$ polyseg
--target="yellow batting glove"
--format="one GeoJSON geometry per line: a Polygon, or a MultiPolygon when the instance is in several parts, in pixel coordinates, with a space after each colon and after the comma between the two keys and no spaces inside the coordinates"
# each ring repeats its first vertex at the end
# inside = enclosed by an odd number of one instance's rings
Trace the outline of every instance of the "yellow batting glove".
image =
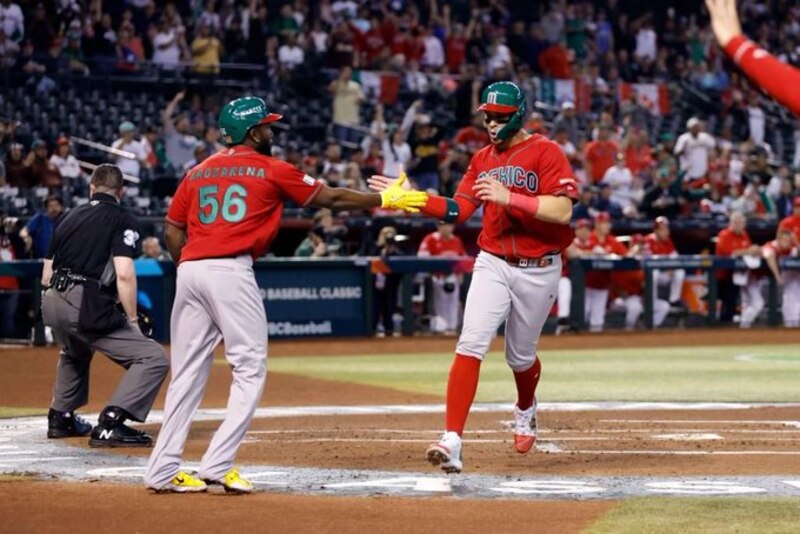
{"type": "Polygon", "coordinates": [[[406,174],[403,172],[389,187],[380,193],[382,202],[381,207],[387,208],[402,209],[408,212],[413,213],[419,212],[419,208],[426,204],[428,197],[427,193],[415,190],[407,190],[402,187],[407,178],[406,174]]]}

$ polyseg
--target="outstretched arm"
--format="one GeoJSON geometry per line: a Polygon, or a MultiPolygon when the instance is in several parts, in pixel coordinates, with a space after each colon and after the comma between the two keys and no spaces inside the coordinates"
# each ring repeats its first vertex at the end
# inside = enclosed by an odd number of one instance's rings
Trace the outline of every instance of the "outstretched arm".
{"type": "Polygon", "coordinates": [[[366,193],[347,188],[322,186],[317,194],[310,203],[317,207],[324,207],[337,210],[368,209],[379,207],[402,209],[408,212],[418,212],[428,199],[427,193],[418,191],[403,187],[407,180],[404,172],[397,180],[391,179],[389,185],[378,193],[366,193]]]}
{"type": "MultiPolygon", "coordinates": [[[[459,186],[459,190],[453,198],[435,195],[428,196],[426,202],[419,207],[419,211],[426,215],[448,222],[459,223],[466,221],[482,203],[469,192],[462,191],[462,186],[467,181],[462,179],[462,185],[459,186]]],[[[376,175],[368,179],[369,188],[375,191],[384,191],[391,186],[393,179],[384,176],[376,175]]],[[[402,186],[410,190],[410,185],[406,180],[402,186]]],[[[406,176],[403,171],[401,178],[406,176]]]]}
{"type": "Polygon", "coordinates": [[[557,224],[567,224],[571,221],[573,201],[568,197],[549,195],[530,196],[512,192],[499,182],[491,178],[480,178],[475,184],[473,188],[476,192],[479,199],[488,202],[493,202],[502,206],[507,206],[510,210],[519,212],[542,221],[557,224]]]}
{"type": "Polygon", "coordinates": [[[734,0],[705,0],[711,19],[711,25],[718,42],[728,56],[760,87],[795,114],[800,114],[800,95],[796,89],[800,84],[800,70],[783,63],[759,47],[743,35],[734,0]]]}

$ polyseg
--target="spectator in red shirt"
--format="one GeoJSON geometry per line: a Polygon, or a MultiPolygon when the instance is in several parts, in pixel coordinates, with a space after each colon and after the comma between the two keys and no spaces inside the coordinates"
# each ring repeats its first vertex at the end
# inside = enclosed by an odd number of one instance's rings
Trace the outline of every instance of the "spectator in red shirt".
{"type": "MultiPolygon", "coordinates": [[[[747,255],[760,256],[760,248],[753,244],[745,228],[746,224],[746,217],[740,212],[733,212],[730,217],[729,226],[718,233],[715,255],[731,257],[741,257],[747,255]]],[[[734,282],[732,271],[720,269],[716,274],[718,281],[718,292],[722,306],[720,316],[720,321],[729,323],[733,321],[733,317],[736,306],[737,286],[734,282]]],[[[742,288],[747,287],[746,273],[736,282],[743,282],[742,288]]]]}
{"type": "Polygon", "coordinates": [[[561,79],[568,79],[572,77],[571,61],[570,57],[572,53],[566,47],[563,43],[556,43],[543,51],[539,56],[539,67],[544,74],[551,77],[561,79]]]}
{"type": "Polygon", "coordinates": [[[788,229],[792,231],[794,238],[795,245],[800,245],[800,197],[795,197],[793,201],[793,213],[780,221],[778,230],[788,229]]]}
{"type": "Polygon", "coordinates": [[[358,42],[361,61],[361,65],[368,68],[376,66],[386,53],[386,43],[380,19],[377,15],[373,15],[370,21],[370,29],[362,35],[358,42]]]}
{"type": "Polygon", "coordinates": [[[607,125],[601,124],[598,131],[598,139],[590,142],[586,145],[584,153],[584,162],[587,178],[594,184],[599,183],[603,178],[606,172],[615,162],[616,155],[618,151],[617,144],[610,140],[611,131],[607,125]]]}
{"type": "Polygon", "coordinates": [[[652,167],[654,163],[652,155],[652,150],[649,144],[647,133],[644,129],[633,127],[629,131],[623,142],[625,149],[625,153],[626,165],[634,176],[639,176],[644,172],[648,172],[652,167]]]}
{"type": "MultiPolygon", "coordinates": [[[[431,330],[435,332],[443,332],[447,335],[454,335],[459,324],[459,288],[462,280],[460,275],[455,273],[447,274],[436,273],[432,275],[433,291],[433,317],[431,321],[431,330]]],[[[417,255],[421,257],[432,256],[436,257],[459,256],[466,256],[466,250],[461,239],[454,234],[454,225],[440,221],[437,231],[427,235],[421,243],[417,255]]]]}
{"type": "Polygon", "coordinates": [[[483,124],[483,117],[478,113],[473,115],[471,124],[458,130],[453,140],[454,145],[462,145],[466,146],[470,154],[473,154],[490,143],[490,139],[483,124]]]}

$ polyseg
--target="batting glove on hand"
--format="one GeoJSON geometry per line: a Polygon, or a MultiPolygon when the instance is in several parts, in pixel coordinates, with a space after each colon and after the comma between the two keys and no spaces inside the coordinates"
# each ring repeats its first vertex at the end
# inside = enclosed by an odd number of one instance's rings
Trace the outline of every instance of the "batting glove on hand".
{"type": "Polygon", "coordinates": [[[403,187],[408,179],[404,171],[400,176],[389,185],[385,190],[380,193],[382,202],[380,207],[387,208],[402,209],[410,213],[414,213],[419,212],[419,208],[423,206],[427,203],[428,197],[427,193],[415,190],[408,190],[403,187]]]}

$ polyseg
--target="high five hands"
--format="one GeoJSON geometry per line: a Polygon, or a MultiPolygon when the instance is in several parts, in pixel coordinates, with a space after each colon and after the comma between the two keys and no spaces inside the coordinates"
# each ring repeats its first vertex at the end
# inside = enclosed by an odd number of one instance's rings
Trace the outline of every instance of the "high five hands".
{"type": "Polygon", "coordinates": [[[401,209],[410,213],[415,213],[419,212],[419,208],[425,205],[428,199],[428,193],[412,189],[410,182],[408,181],[406,173],[403,171],[398,178],[394,179],[384,176],[378,175],[374,175],[368,179],[369,188],[380,193],[382,202],[380,206],[386,208],[401,209]]]}

